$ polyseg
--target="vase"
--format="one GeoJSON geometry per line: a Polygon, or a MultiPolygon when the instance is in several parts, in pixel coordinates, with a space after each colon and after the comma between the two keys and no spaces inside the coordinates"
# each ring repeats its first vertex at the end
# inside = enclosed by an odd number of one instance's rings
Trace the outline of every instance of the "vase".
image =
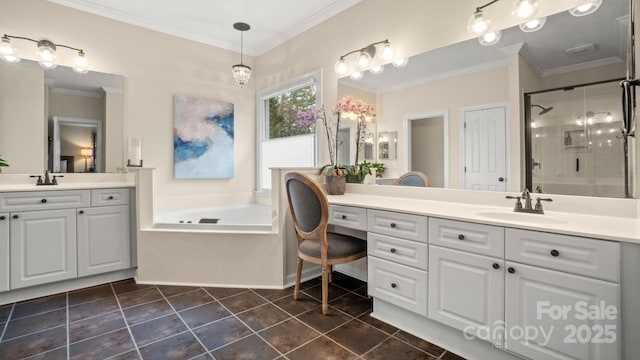
{"type": "Polygon", "coordinates": [[[345,192],[346,180],[346,176],[335,176],[331,175],[326,177],[326,182],[327,194],[332,195],[343,195],[345,192]]]}

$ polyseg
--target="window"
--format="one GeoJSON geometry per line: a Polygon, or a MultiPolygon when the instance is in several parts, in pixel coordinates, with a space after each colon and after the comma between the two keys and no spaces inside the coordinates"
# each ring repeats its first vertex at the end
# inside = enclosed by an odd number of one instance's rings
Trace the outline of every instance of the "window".
{"type": "Polygon", "coordinates": [[[318,138],[316,130],[317,126],[304,127],[296,125],[298,111],[303,111],[315,106],[320,107],[321,81],[321,72],[319,70],[301,76],[270,88],[260,91],[257,96],[257,187],[257,191],[269,191],[271,187],[271,167],[309,167],[316,166],[318,162],[318,138]]]}

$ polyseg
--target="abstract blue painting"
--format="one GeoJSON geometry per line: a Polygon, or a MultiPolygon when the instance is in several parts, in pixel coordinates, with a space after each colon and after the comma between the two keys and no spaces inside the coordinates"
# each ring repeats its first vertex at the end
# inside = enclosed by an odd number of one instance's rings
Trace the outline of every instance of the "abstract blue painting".
{"type": "Polygon", "coordinates": [[[228,179],[234,177],[234,104],[208,99],[183,96],[174,96],[174,173],[176,179],[228,179]]]}

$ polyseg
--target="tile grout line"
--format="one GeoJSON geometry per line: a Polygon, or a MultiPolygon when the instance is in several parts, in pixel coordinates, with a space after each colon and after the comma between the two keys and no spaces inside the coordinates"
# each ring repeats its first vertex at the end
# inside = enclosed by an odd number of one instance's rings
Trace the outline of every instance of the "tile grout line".
{"type": "Polygon", "coordinates": [[[10,321],[12,320],[12,316],[15,308],[15,302],[14,304],[13,302],[12,307],[6,321],[3,327],[2,333],[0,333],[0,342],[4,341],[3,340],[10,321]]]}
{"type": "Polygon", "coordinates": [[[144,359],[143,358],[141,354],[137,343],[129,326],[125,316],[124,312],[112,283],[110,283],[111,289],[113,293],[121,315],[124,321],[125,325],[126,328],[130,336],[133,343],[135,349],[140,359],[144,359]]]}

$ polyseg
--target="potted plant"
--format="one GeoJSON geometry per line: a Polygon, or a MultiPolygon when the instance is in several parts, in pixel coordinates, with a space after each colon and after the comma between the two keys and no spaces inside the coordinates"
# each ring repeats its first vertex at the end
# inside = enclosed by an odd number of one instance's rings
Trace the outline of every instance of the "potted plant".
{"type": "Polygon", "coordinates": [[[10,166],[6,161],[0,158],[0,172],[2,172],[2,167],[6,167],[10,166]]]}
{"type": "Polygon", "coordinates": [[[368,166],[370,166],[370,168],[375,168],[376,170],[376,177],[382,178],[386,170],[386,168],[384,164],[382,163],[372,163],[368,166]]]}
{"type": "Polygon", "coordinates": [[[371,174],[371,172],[368,166],[368,162],[359,163],[359,156],[360,150],[363,146],[366,139],[367,131],[367,125],[372,122],[376,115],[374,106],[360,100],[355,100],[350,96],[346,96],[336,105],[336,113],[344,118],[356,121],[355,142],[355,164],[348,167],[347,178],[347,182],[360,183],[364,181],[365,176],[371,174]]]}

